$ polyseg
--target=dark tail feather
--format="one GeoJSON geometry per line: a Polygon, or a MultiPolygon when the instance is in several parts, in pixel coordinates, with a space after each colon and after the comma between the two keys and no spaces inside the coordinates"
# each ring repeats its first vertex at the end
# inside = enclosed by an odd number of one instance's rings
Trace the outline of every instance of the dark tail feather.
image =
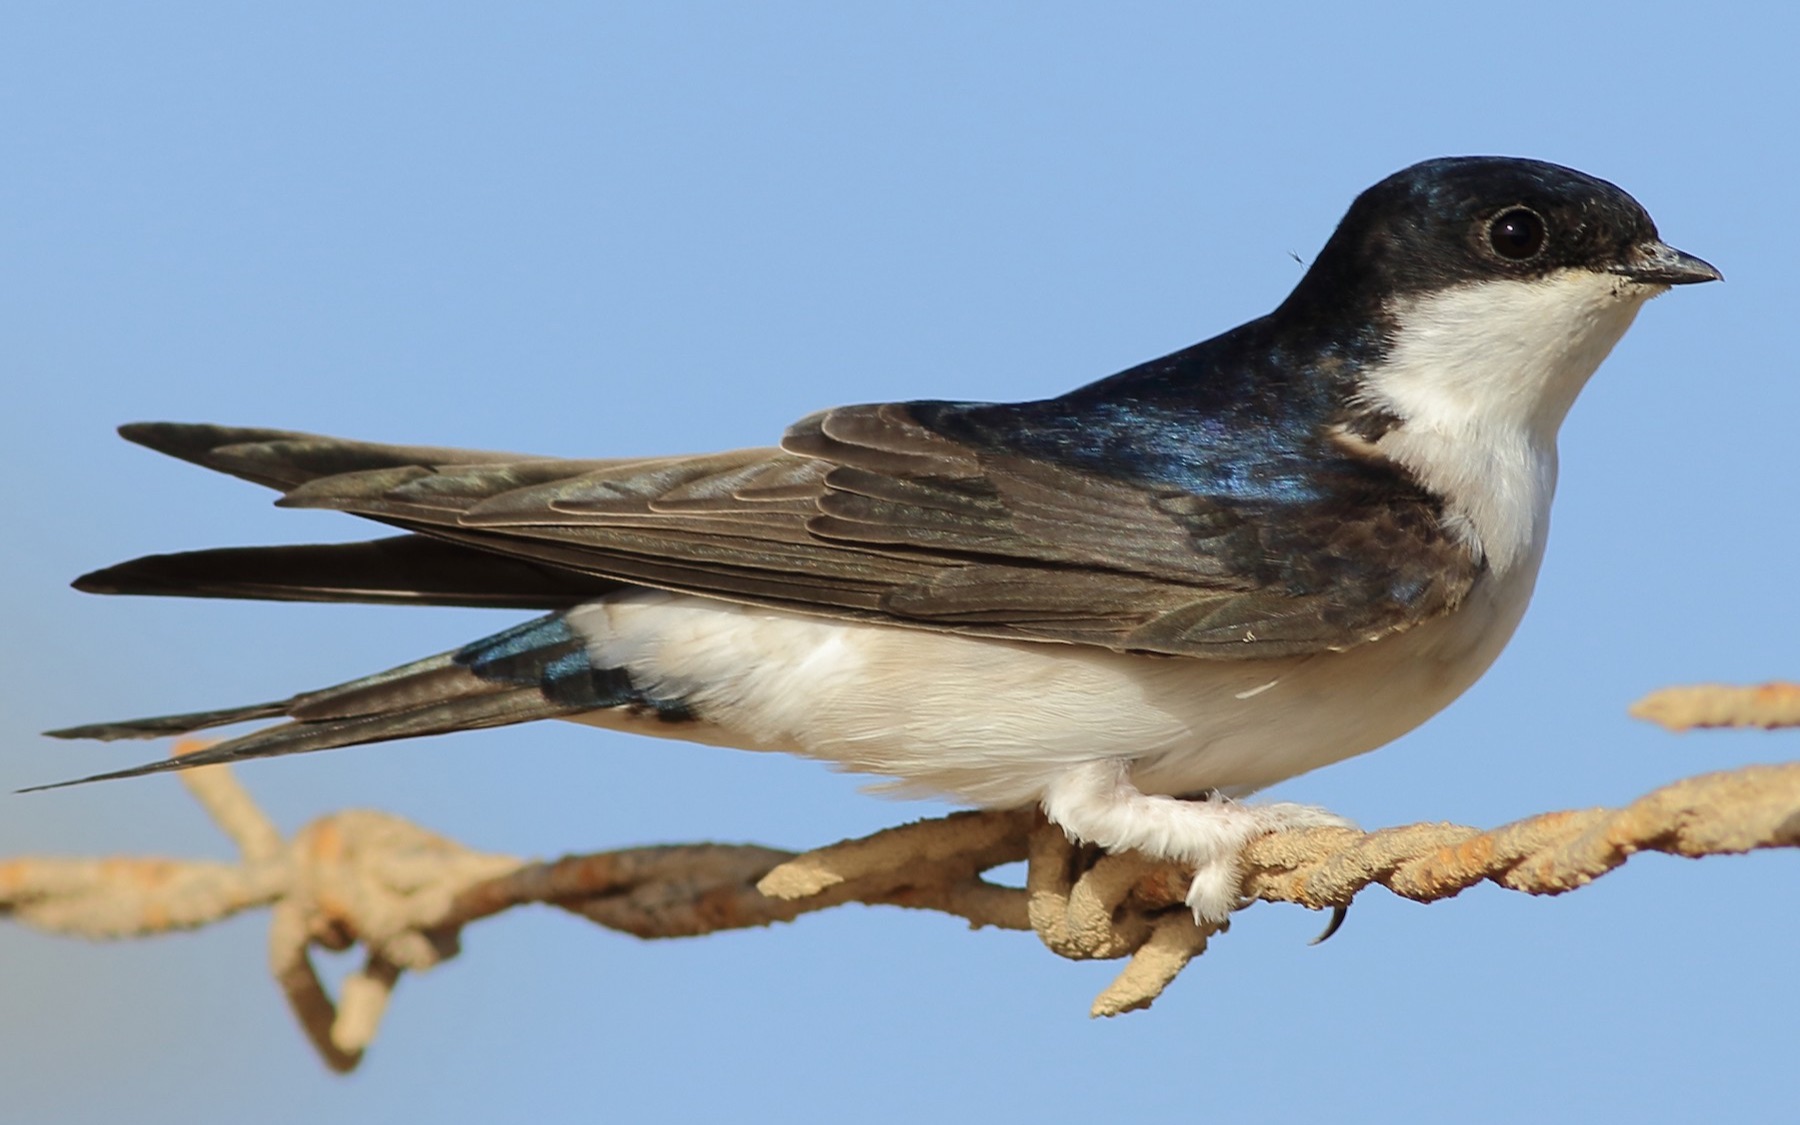
{"type": "Polygon", "coordinates": [[[558,613],[522,624],[456,650],[273,704],[85,726],[51,732],[58,737],[112,739],[169,735],[254,719],[285,717],[290,720],[180,757],[27,790],[39,790],[245,760],[519,723],[616,707],[646,707],[670,722],[693,717],[677,700],[654,699],[637,690],[624,668],[593,668],[585,643],[558,613]]]}
{"type": "Polygon", "coordinates": [[[166,758],[135,767],[24,789],[19,792],[34,792],[105,780],[114,780],[246,760],[512,724],[570,713],[570,709],[550,706],[537,692],[514,688],[473,694],[396,712],[322,721],[291,721],[174,758],[166,758]]]}
{"type": "Polygon", "coordinates": [[[385,604],[443,605],[479,608],[563,609],[617,589],[619,583],[510,558],[419,535],[404,535],[376,540],[336,544],[227,548],[146,556],[82,576],[73,583],[76,589],[91,593],[385,604]]]}
{"type": "Polygon", "coordinates": [[[43,732],[48,736],[61,739],[111,741],[129,739],[150,739],[188,733],[199,730],[245,722],[284,717],[287,713],[287,702],[273,702],[232,708],[86,725],[43,732]]]}

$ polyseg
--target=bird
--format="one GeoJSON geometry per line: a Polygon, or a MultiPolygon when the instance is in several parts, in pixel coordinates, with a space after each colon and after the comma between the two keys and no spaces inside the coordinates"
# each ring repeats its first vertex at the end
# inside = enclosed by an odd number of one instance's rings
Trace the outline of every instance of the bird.
{"type": "Polygon", "coordinates": [[[153,450],[278,490],[278,506],[350,513],[391,529],[372,541],[211,549],[144,557],[82,576],[75,588],[100,593],[502,608],[540,614],[449,652],[274,702],[49,731],[62,739],[156,738],[255,720],[275,722],[191,754],[81,779],[91,781],[553,718],[740,749],[786,751],[886,780],[877,788],[986,808],[1038,807],[1075,842],[1192,865],[1188,903],[1198,921],[1219,924],[1241,904],[1240,853],[1267,832],[1350,823],[1318,806],[1246,799],[1267,786],[1386,744],[1441,710],[1486,672],[1522,620],[1543,559],[1557,471],[1557,432],[1576,396],[1649,300],[1673,287],[1723,279],[1717,268],[1662,241],[1646,209],[1618,186],[1570,168],[1520,157],[1427,159],[1360,193],[1290,294],[1271,312],[1207,340],[1051,398],[1005,403],[922,400],[829,408],[792,424],[776,447],[659,458],[579,460],[364,442],[272,429],[173,423],[127,424],[120,435],[153,450]]]}

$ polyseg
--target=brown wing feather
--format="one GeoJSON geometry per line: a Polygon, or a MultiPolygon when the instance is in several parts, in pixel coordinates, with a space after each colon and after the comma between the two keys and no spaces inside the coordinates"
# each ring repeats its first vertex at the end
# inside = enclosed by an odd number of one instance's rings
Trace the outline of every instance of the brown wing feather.
{"type": "Polygon", "coordinates": [[[1454,609],[1480,572],[1480,564],[1446,534],[1428,499],[1402,494],[1328,510],[1285,510],[1273,521],[1202,495],[1152,488],[1010,453],[974,449],[926,429],[900,403],[827,410],[791,427],[780,448],[630,461],[570,461],[347,442],[277,431],[237,431],[213,427],[141,427],[127,436],[187,459],[284,489],[282,505],[348,511],[464,546],[607,580],[846,617],[990,636],[1205,657],[1263,657],[1346,648],[1454,609]]]}

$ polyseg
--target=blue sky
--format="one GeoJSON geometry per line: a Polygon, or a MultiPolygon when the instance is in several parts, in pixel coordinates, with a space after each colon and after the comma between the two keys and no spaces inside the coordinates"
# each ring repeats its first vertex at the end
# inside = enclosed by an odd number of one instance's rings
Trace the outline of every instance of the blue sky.
{"type": "MultiPolygon", "coordinates": [[[[381,439],[594,457],[766,444],[792,419],[827,404],[905,398],[1022,398],[1054,393],[1227,328],[1278,303],[1356,191],[1411,161],[1452,152],[1536,155],[1614,179],[1648,205],[1669,241],[1719,264],[1730,280],[1655,301],[1589,388],[1565,428],[1557,527],[1532,613],[1496,668],[1449,712],[1393,746],[1280,787],[1373,827],[1433,818],[1490,826],[1547,809],[1621,803],[1678,776],[1796,754],[1795,736],[1667,735],[1624,717],[1629,701],[1663,683],[1795,676],[1799,388],[1789,336],[1800,293],[1794,8],[1684,4],[1337,7],[1002,4],[315,5],[10,5],[0,21],[0,340],[8,409],[0,413],[5,789],[134,762],[144,748],[55,744],[34,734],[51,725],[265,699],[453,646],[512,619],[466,611],[114,600],[67,591],[78,572],[151,550],[356,535],[345,517],[273,510],[259,490],[128,447],[110,428],[146,417],[267,425],[381,439]]],[[[357,1076],[335,1079],[313,1061],[264,973],[263,917],[151,942],[96,947],[0,928],[0,1087],[18,1121],[481,1120],[1093,1119],[1170,1112],[1236,1119],[1757,1120],[1792,1106],[1796,858],[1790,853],[1690,862],[1650,856],[1570,897],[1533,900],[1485,886],[1428,909],[1371,891],[1333,942],[1307,949],[1319,917],[1291,907],[1256,906],[1149,1013],[1098,1023],[1084,1012],[1116,966],[1064,963],[1024,934],[970,933],[952,919],[856,907],[766,931],[646,945],[543,910],[481,923],[456,962],[404,982],[382,1037],[357,1076]]],[[[484,849],[534,855],[703,838],[806,847],[940,810],[861,795],[858,782],[803,762],[548,725],[283,760],[241,774],[285,828],[345,806],[388,808],[484,849]]],[[[0,800],[0,852],[228,854],[170,778],[0,800]]]]}

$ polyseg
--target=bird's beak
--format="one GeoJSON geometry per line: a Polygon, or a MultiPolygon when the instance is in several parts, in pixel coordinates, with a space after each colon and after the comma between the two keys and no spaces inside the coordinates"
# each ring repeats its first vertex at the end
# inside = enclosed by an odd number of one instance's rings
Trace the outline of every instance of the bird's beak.
{"type": "Polygon", "coordinates": [[[1613,267],[1613,271],[1637,282],[1662,285],[1681,285],[1723,280],[1723,274],[1708,262],[1667,245],[1659,240],[1653,240],[1633,246],[1625,259],[1613,267]]]}

